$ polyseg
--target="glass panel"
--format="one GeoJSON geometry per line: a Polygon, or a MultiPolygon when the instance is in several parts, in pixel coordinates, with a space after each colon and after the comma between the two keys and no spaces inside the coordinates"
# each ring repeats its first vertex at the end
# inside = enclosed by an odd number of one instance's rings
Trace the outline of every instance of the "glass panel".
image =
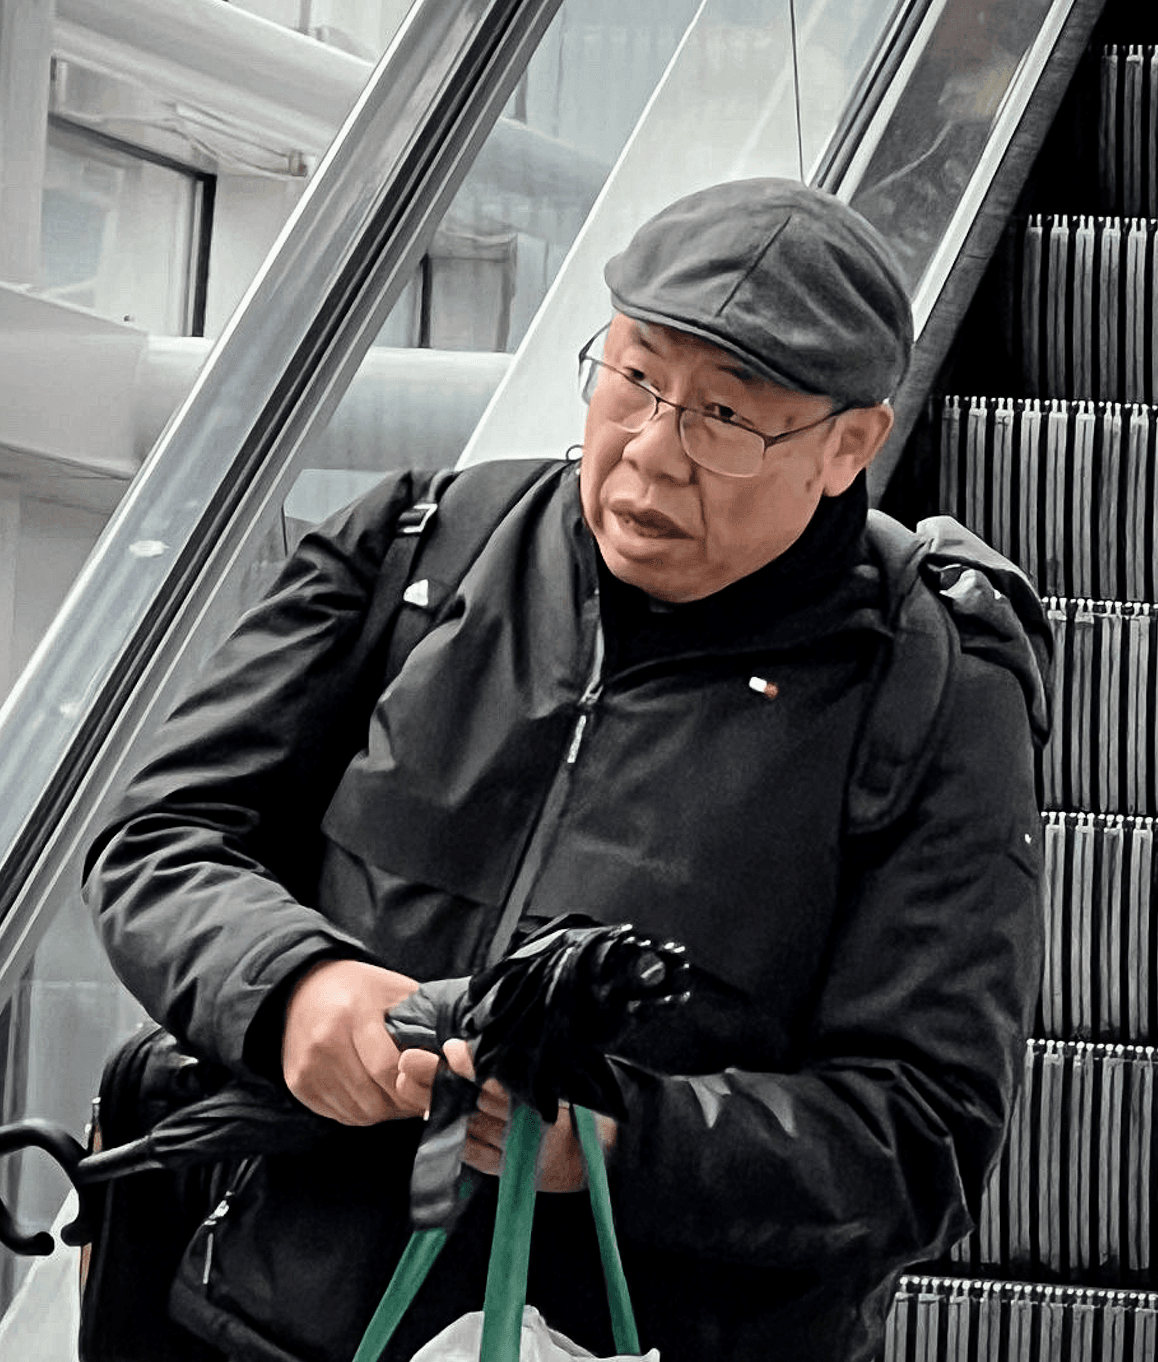
{"type": "Polygon", "coordinates": [[[860,75],[884,33],[892,14],[899,6],[892,0],[795,0],[800,98],[801,159],[808,181],[814,182],[812,171],[832,135],[860,75]]]}
{"type": "Polygon", "coordinates": [[[39,290],[43,296],[88,308],[103,316],[137,324],[150,332],[172,335],[186,331],[194,243],[193,234],[198,184],[195,176],[155,162],[86,132],[52,123],[48,130],[42,212],[42,269],[39,290]]]}
{"type": "MultiPolygon", "coordinates": [[[[77,896],[71,910],[59,912],[16,991],[0,1011],[0,1122],[7,1123],[28,1114],[58,1122],[79,1138],[85,1128],[103,1065],[112,1047],[147,1018],[115,978],[98,945],[92,923],[77,896]]],[[[46,1155],[32,1150],[0,1162],[0,1195],[25,1230],[51,1226],[69,1189],[64,1175],[46,1155]]],[[[4,1312],[30,1267],[30,1261],[0,1248],[0,1315],[4,1312]]]]}
{"type": "Polygon", "coordinates": [[[892,0],[801,0],[795,5],[744,0],[704,0],[610,174],[596,208],[572,246],[567,263],[532,322],[514,364],[465,451],[464,461],[561,452],[581,435],[584,411],[575,390],[575,357],[581,344],[607,320],[609,305],[602,274],[605,262],[646,218],[673,199],[720,180],[769,174],[796,178],[817,159],[858,76],[895,6],[892,0]],[[802,75],[797,98],[796,68],[802,75]]]}
{"type": "Polygon", "coordinates": [[[951,0],[942,9],[922,53],[893,110],[882,135],[863,169],[853,168],[852,204],[882,231],[896,250],[914,293],[974,173],[1016,75],[1052,7],[1053,0],[1000,0],[980,7],[969,0],[951,0]]]}
{"type": "Polygon", "coordinates": [[[491,135],[448,210],[414,286],[417,296],[403,297],[380,336],[379,343],[429,346],[433,348],[513,351],[517,347],[698,6],[700,0],[643,0],[627,10],[616,0],[565,0],[491,135]]]}
{"type": "Polygon", "coordinates": [[[700,0],[647,0],[626,10],[618,0],[564,0],[496,125],[442,220],[423,265],[395,308],[330,422],[299,456],[311,474],[296,503],[319,517],[348,499],[346,470],[370,474],[401,466],[446,467],[456,461],[508,363],[504,354],[517,348],[700,5],[700,0]],[[403,345],[444,352],[479,352],[475,356],[419,353],[404,359],[385,347],[403,345]]]}

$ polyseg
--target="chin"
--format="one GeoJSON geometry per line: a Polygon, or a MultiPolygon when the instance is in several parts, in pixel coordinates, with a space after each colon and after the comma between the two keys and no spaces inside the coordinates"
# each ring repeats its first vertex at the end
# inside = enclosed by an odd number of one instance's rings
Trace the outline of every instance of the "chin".
{"type": "Polygon", "coordinates": [[[647,593],[651,597],[672,604],[680,604],[711,594],[711,590],[697,590],[680,581],[678,574],[665,570],[661,567],[630,559],[624,559],[616,555],[605,555],[605,561],[608,568],[616,578],[647,593]]]}
{"type": "Polygon", "coordinates": [[[601,527],[594,535],[605,565],[616,578],[647,593],[657,599],[674,604],[695,600],[711,594],[724,583],[706,583],[703,571],[688,571],[688,565],[678,561],[685,556],[689,540],[649,540],[628,538],[626,548],[615,531],[607,532],[601,527]]]}

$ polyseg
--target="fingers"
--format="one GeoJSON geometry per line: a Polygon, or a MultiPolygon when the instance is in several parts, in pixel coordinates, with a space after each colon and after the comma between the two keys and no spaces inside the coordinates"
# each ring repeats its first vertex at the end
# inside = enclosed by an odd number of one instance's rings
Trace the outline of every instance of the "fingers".
{"type": "Polygon", "coordinates": [[[536,1183],[538,1190],[549,1192],[569,1192],[578,1190],[586,1184],[586,1164],[572,1123],[570,1107],[565,1104],[560,1109],[557,1120],[545,1131],[538,1155],[536,1183]]]}
{"type": "MultiPolygon", "coordinates": [[[[510,1113],[510,1101],[506,1090],[495,1079],[488,1079],[479,1088],[476,1112],[468,1123],[463,1162],[479,1171],[492,1176],[500,1173],[510,1113]]],[[[463,1039],[451,1039],[444,1047],[444,1054],[451,1070],[462,1077],[474,1080],[475,1072],[470,1047],[463,1039]]]]}
{"type": "Polygon", "coordinates": [[[287,1066],[287,1085],[298,1100],[318,1114],[347,1125],[369,1125],[392,1117],[397,1114],[394,1102],[364,1072],[354,1047],[350,1045],[345,1050],[328,1047],[323,1058],[307,1052],[299,1071],[295,1072],[287,1066]]]}
{"type": "Polygon", "coordinates": [[[287,1005],[282,1047],[283,1074],[290,1092],[314,1112],[348,1125],[366,1125],[416,1112],[395,1096],[399,1054],[382,1021],[386,1011],[418,986],[409,978],[360,961],[330,960],[315,966],[298,981],[287,1005]]]}
{"type": "Polygon", "coordinates": [[[466,1143],[463,1154],[463,1162],[480,1172],[496,1177],[501,1169],[507,1131],[507,1121],[477,1112],[468,1123],[466,1143]]]}
{"type": "Polygon", "coordinates": [[[429,1051],[415,1048],[402,1051],[399,1058],[398,1067],[400,1075],[429,1088],[432,1084],[440,1062],[438,1055],[429,1051]]]}
{"type": "Polygon", "coordinates": [[[414,1115],[425,1116],[429,1111],[432,1097],[433,1083],[439,1064],[439,1055],[417,1049],[402,1051],[398,1063],[398,1072],[395,1084],[395,1100],[403,1107],[414,1115]]]}
{"type": "MultiPolygon", "coordinates": [[[[508,1093],[497,1080],[488,1079],[481,1085],[478,1106],[479,1111],[504,1122],[509,1118],[510,1103],[508,1093]]],[[[443,1047],[443,1052],[452,1071],[465,1078],[474,1080],[475,1072],[469,1043],[460,1039],[451,1039],[443,1047]]]]}

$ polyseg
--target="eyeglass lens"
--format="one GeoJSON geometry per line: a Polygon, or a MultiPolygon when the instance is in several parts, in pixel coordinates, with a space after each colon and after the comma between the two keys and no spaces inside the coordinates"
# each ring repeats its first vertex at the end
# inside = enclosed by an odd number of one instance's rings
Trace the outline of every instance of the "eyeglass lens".
{"type": "MultiPolygon", "coordinates": [[[[692,410],[680,409],[678,425],[682,446],[690,459],[709,470],[733,476],[754,476],[759,470],[764,456],[764,443],[759,435],[692,410]]],[[[660,406],[656,395],[613,368],[586,356],[580,370],[580,389],[583,400],[590,403],[598,386],[607,417],[628,431],[641,432],[660,406]]]]}

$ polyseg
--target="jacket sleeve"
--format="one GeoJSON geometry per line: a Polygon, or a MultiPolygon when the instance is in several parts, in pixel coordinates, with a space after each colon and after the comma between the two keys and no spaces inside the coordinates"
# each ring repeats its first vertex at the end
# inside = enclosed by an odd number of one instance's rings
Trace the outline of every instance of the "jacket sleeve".
{"type": "Polygon", "coordinates": [[[376,582],[398,516],[411,502],[409,475],[392,475],[366,497],[304,538],[267,597],[246,616],[208,665],[196,686],[160,729],[147,763],[131,783],[88,856],[85,891],[116,972],[154,1018],[199,1053],[242,1071],[247,1033],[263,1002],[314,959],[337,956],[369,958],[364,948],[309,906],[321,850],[320,821],[344,766],[365,741],[366,721],[381,682],[380,641],[366,625],[376,582]]]}
{"type": "Polygon", "coordinates": [[[758,1073],[735,1070],[699,1077],[665,1077],[632,1070],[626,1078],[630,1119],[620,1127],[612,1167],[617,1220],[625,1236],[678,1251],[740,1263],[815,1272],[883,1275],[938,1255],[969,1230],[988,1169],[998,1153],[1021,1072],[1040,976],[1041,926],[1037,892],[1040,833],[1027,717],[1017,680],[992,663],[964,654],[958,668],[948,723],[914,801],[898,825],[851,848],[842,921],[815,1010],[805,1060],[794,1073],[758,1073]]]}

